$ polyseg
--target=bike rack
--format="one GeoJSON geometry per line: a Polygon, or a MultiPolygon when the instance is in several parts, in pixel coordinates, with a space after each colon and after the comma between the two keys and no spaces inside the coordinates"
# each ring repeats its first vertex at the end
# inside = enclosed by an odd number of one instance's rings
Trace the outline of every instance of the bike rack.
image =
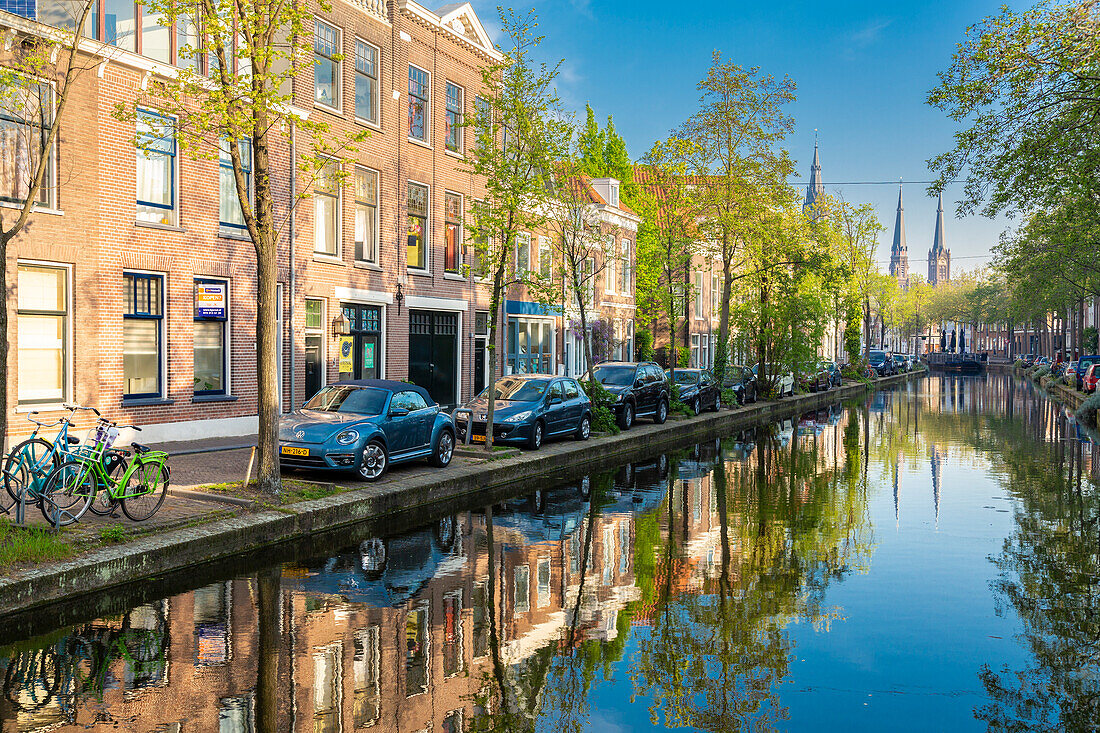
{"type": "MultiPolygon", "coordinates": [[[[21,486],[18,492],[18,499],[15,504],[15,520],[10,526],[27,530],[30,526],[26,524],[26,495],[29,488],[25,486],[21,486]]],[[[53,531],[60,534],[60,514],[58,512],[56,521],[53,524],[53,531]]],[[[4,475],[11,478],[11,474],[4,470],[4,475]]]]}
{"type": "Polygon", "coordinates": [[[473,429],[473,411],[468,408],[456,408],[451,412],[452,419],[460,413],[467,414],[468,416],[466,432],[464,440],[464,445],[470,445],[473,429]]]}

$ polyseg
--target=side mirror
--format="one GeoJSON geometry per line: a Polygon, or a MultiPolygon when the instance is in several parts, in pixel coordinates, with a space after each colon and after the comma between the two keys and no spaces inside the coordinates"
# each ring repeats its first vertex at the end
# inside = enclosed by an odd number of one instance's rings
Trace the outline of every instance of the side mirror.
{"type": "Polygon", "coordinates": [[[389,417],[403,417],[409,415],[409,409],[401,408],[397,408],[391,408],[389,412],[389,417]]]}
{"type": "Polygon", "coordinates": [[[644,380],[640,378],[637,378],[634,383],[634,388],[639,388],[643,386],[644,382],[644,380]]]}
{"type": "Polygon", "coordinates": [[[560,395],[552,394],[549,399],[549,404],[557,404],[563,402],[563,397],[560,395]]]}

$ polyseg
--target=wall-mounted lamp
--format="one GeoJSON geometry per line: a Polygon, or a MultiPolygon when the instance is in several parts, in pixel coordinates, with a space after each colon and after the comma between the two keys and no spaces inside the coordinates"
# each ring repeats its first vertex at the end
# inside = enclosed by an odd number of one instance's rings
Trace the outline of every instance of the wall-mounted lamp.
{"type": "Polygon", "coordinates": [[[332,327],[332,334],[334,338],[338,338],[342,336],[350,335],[351,330],[349,321],[341,309],[333,320],[331,325],[332,327]]]}
{"type": "Polygon", "coordinates": [[[403,288],[403,282],[399,279],[396,285],[395,301],[397,305],[398,313],[400,313],[402,304],[404,299],[403,288]]]}

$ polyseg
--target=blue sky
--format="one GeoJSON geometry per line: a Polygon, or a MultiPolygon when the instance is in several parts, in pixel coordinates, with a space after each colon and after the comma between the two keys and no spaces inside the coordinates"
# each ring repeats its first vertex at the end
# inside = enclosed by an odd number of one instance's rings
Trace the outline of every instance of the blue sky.
{"type": "MultiPolygon", "coordinates": [[[[931,179],[925,161],[951,146],[954,123],[923,102],[968,26],[997,11],[1001,0],[982,0],[806,3],[780,0],[758,3],[724,2],[613,2],[609,0],[538,1],[514,6],[517,10],[533,7],[539,18],[546,57],[565,60],[559,85],[562,99],[580,112],[588,100],[601,120],[611,113],[632,157],[640,157],[653,141],[667,134],[697,107],[696,82],[706,74],[714,48],[741,66],[756,66],[776,76],[788,75],[798,84],[797,100],[790,108],[797,126],[785,145],[797,161],[799,182],[808,177],[816,127],[819,135],[824,179],[830,192],[840,189],[847,200],[873,203],[885,228],[877,253],[885,268],[889,255],[900,179],[917,182],[931,179]],[[890,181],[890,185],[835,185],[854,181],[890,181]]],[[[953,256],[953,270],[970,269],[987,261],[988,252],[1011,222],[974,217],[954,219],[954,198],[962,188],[956,184],[945,191],[947,240],[953,256]]],[[[914,183],[904,187],[907,237],[911,272],[924,274],[934,228],[936,201],[926,195],[925,186],[914,183]]],[[[497,25],[495,3],[475,0],[477,13],[491,30],[497,25]]]]}

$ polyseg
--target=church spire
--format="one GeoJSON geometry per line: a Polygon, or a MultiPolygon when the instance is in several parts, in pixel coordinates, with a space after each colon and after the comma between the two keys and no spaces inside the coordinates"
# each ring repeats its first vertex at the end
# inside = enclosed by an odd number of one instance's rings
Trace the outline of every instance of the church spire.
{"type": "Polygon", "coordinates": [[[933,244],[928,257],[929,276],[928,280],[931,285],[935,285],[950,279],[950,250],[946,248],[942,192],[938,198],[937,214],[933,244]]]}
{"type": "Polygon", "coordinates": [[[810,180],[807,185],[803,209],[804,213],[808,213],[816,204],[819,197],[824,193],[818,147],[817,137],[815,129],[815,144],[813,160],[811,170],[810,180]]]}
{"type": "Polygon", "coordinates": [[[902,187],[899,183],[899,194],[890,263],[890,275],[898,280],[903,289],[908,287],[908,268],[909,264],[905,231],[902,187]]]}

